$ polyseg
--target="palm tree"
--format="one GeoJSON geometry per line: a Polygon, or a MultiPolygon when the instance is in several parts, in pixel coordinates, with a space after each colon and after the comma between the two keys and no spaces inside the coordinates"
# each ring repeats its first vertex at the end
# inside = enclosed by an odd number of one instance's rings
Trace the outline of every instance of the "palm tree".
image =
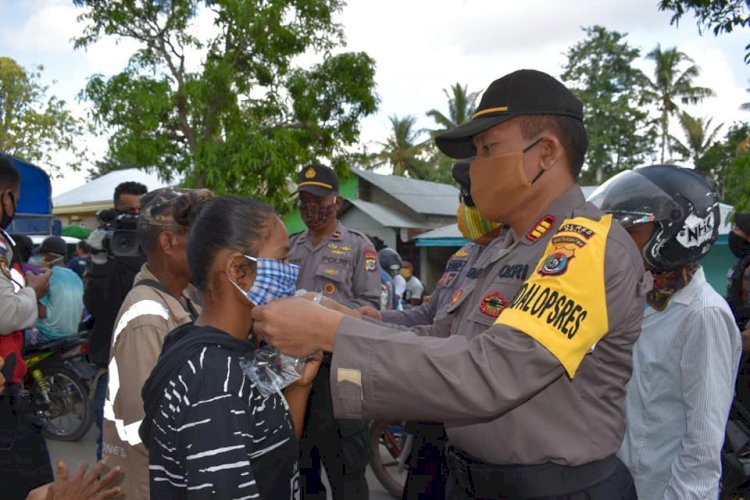
{"type": "Polygon", "coordinates": [[[712,129],[711,128],[712,118],[697,118],[690,115],[686,112],[682,112],[679,116],[680,124],[684,133],[686,141],[684,143],[674,137],[670,137],[674,143],[674,150],[685,158],[690,158],[693,162],[694,166],[698,166],[698,161],[714,143],[717,135],[724,124],[720,124],[712,129]]]}
{"type": "MultiPolygon", "coordinates": [[[[750,102],[746,102],[746,103],[741,104],[740,109],[741,110],[746,111],[750,111],[750,102]]],[[[750,88],[747,88],[746,91],[749,92],[750,92],[750,88]]]]}
{"type": "Polygon", "coordinates": [[[425,162],[421,156],[428,144],[424,141],[419,141],[420,131],[415,129],[416,117],[411,115],[401,118],[393,114],[389,119],[391,123],[391,134],[384,143],[380,143],[383,149],[375,156],[376,164],[389,164],[392,168],[392,174],[402,176],[408,174],[412,177],[423,177],[425,162]]]}
{"type": "Polygon", "coordinates": [[[659,124],[661,137],[661,162],[664,162],[668,147],[669,131],[669,117],[679,111],[678,101],[684,104],[695,104],[707,97],[713,96],[714,92],[710,88],[693,86],[693,80],[699,76],[700,70],[686,54],[674,48],[663,50],[658,46],[645,57],[654,61],[655,65],[654,80],[649,79],[644,95],[645,101],[656,103],[660,116],[659,124]],[[681,69],[685,64],[689,64],[685,69],[681,69]]]}
{"type": "Polygon", "coordinates": [[[476,101],[479,95],[479,92],[468,92],[467,86],[457,82],[448,89],[442,89],[448,100],[448,115],[446,115],[436,109],[432,109],[427,112],[427,116],[433,119],[440,128],[431,131],[433,137],[464,123],[470,120],[476,107],[476,101]]]}

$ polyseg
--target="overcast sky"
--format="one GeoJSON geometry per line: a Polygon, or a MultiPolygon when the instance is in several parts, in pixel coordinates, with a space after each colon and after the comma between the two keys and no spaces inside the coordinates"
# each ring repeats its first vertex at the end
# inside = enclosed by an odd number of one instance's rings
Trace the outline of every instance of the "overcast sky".
{"type": "MultiPolygon", "coordinates": [[[[750,67],[743,63],[744,47],[750,37],[747,29],[716,38],[710,33],[700,36],[692,17],[686,16],[677,28],[669,24],[670,14],[657,11],[658,0],[538,0],[532,3],[509,0],[351,0],[340,16],[350,50],[365,51],[377,61],[377,92],[381,100],[379,112],[364,121],[362,140],[369,143],[385,140],[389,129],[388,116],[413,114],[419,118],[418,127],[429,127],[433,124],[424,114],[433,107],[447,112],[447,101],[441,90],[458,81],[468,85],[470,90],[482,91],[495,79],[516,69],[527,68],[539,69],[558,77],[565,62],[564,51],[583,38],[581,27],[599,24],[609,29],[627,33],[629,43],[646,53],[660,43],[664,49],[675,46],[692,57],[703,73],[696,83],[713,88],[717,96],[689,109],[692,115],[714,117],[714,124],[750,120],[750,113],[739,111],[739,104],[750,101],[750,67]]],[[[50,86],[50,92],[69,102],[76,112],[83,113],[84,105],[75,101],[88,76],[96,73],[113,74],[123,69],[134,46],[128,42],[102,41],[84,51],[74,51],[71,39],[81,32],[75,16],[79,13],[70,0],[0,0],[0,15],[4,21],[0,36],[0,55],[15,58],[24,68],[44,64],[43,81],[50,86]]],[[[77,173],[53,180],[53,196],[85,183],[85,174],[77,173]]],[[[104,154],[104,142],[86,139],[95,154],[104,154]]],[[[202,19],[194,29],[201,31],[210,30],[210,19],[202,19]]],[[[645,60],[638,65],[649,74],[652,68],[645,60]]]]}

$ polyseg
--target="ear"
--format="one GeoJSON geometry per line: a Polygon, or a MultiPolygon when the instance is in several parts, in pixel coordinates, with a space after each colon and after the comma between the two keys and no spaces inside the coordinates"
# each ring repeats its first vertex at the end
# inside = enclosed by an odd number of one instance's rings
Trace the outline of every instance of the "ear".
{"type": "Polygon", "coordinates": [[[174,234],[170,231],[162,231],[158,236],[158,242],[160,247],[164,253],[170,256],[174,254],[175,241],[174,240],[174,234]]]}
{"type": "Polygon", "coordinates": [[[337,212],[340,211],[343,206],[344,201],[343,197],[339,194],[336,194],[335,203],[334,203],[337,212]]]}
{"type": "Polygon", "coordinates": [[[240,252],[233,252],[227,255],[223,267],[224,267],[224,271],[229,278],[243,288],[249,288],[255,278],[255,270],[249,266],[249,262],[240,252]]]}
{"type": "Polygon", "coordinates": [[[551,169],[554,166],[562,163],[564,152],[561,144],[558,138],[552,134],[544,137],[540,145],[540,164],[542,169],[547,170],[551,169]]]}

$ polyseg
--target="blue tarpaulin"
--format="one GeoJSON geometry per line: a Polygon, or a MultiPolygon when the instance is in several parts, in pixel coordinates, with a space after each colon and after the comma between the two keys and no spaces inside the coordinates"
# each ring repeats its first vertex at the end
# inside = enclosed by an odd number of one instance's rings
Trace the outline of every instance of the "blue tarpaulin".
{"type": "Polygon", "coordinates": [[[49,176],[43,169],[14,157],[0,153],[11,161],[19,171],[21,176],[20,196],[15,217],[12,223],[6,230],[10,233],[35,234],[59,234],[61,230],[59,222],[55,225],[52,220],[51,184],[49,176]]]}

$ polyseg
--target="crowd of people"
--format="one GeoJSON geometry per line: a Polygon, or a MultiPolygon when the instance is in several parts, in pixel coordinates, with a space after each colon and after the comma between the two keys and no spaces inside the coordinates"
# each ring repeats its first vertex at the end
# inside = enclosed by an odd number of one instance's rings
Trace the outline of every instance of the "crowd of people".
{"type": "MultiPolygon", "coordinates": [[[[438,149],[458,161],[451,170],[461,193],[456,222],[468,243],[452,255],[429,298],[411,263],[379,240],[344,226],[338,219],[343,203],[334,169],[316,163],[300,168],[294,194],[306,230],[290,236],[273,208],[247,197],[216,195],[205,189],[162,188],[152,191],[133,181],[119,185],[113,197],[117,213],[137,215],[138,257],[113,256],[104,229],[96,229],[67,264],[65,241],[48,237],[34,254],[23,237],[0,234],[0,468],[6,498],[155,498],[368,499],[369,420],[406,420],[415,437],[403,499],[717,499],[721,490],[726,426],[733,400],[750,404],[743,345],[750,352],[750,214],[736,213],[728,245],[739,260],[730,271],[727,299],[708,285],[700,262],[717,240],[720,217],[714,185],[693,170],[658,164],[617,174],[586,199],[577,183],[588,145],[581,102],[562,83],[539,71],[519,70],[490,84],[470,121],[435,138],[438,149]],[[89,356],[97,371],[93,381],[98,432],[97,466],[70,474],[62,461],[54,476],[44,438],[23,390],[23,346],[75,333],[85,308],[94,317],[89,356]],[[294,368],[296,381],[267,389],[256,376],[261,353],[274,353],[271,370],[294,368]]],[[[6,228],[16,212],[21,178],[11,163],[0,158],[0,227],[6,228]]]]}

